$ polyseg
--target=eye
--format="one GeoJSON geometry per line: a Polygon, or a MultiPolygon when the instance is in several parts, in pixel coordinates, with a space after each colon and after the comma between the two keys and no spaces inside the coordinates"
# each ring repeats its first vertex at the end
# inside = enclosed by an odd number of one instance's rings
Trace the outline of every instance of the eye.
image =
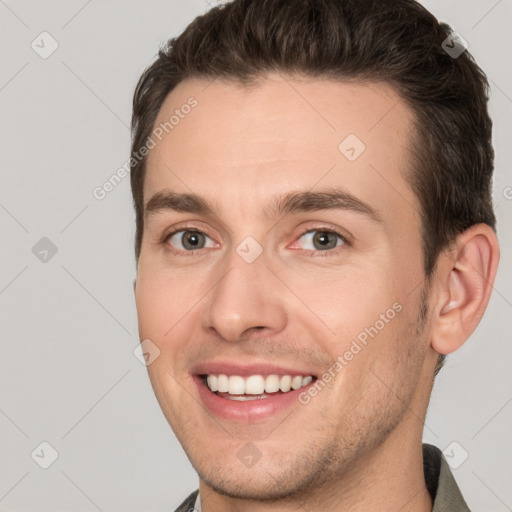
{"type": "Polygon", "coordinates": [[[194,230],[181,230],[169,234],[166,239],[166,242],[176,249],[182,251],[188,252],[209,247],[215,247],[215,243],[203,232],[194,230]],[[212,242],[210,245],[204,245],[208,239],[212,242]]]}
{"type": "MultiPolygon", "coordinates": [[[[319,255],[324,256],[332,255],[337,253],[337,249],[345,245],[349,245],[347,238],[331,228],[319,228],[306,231],[297,239],[296,246],[291,248],[302,249],[312,253],[311,256],[319,255]]],[[[182,229],[170,233],[164,238],[164,243],[171,246],[174,251],[185,254],[194,254],[196,250],[218,247],[218,244],[202,231],[194,229],[182,229]]]]}
{"type": "Polygon", "coordinates": [[[323,251],[321,252],[329,251],[346,244],[347,242],[346,238],[342,235],[331,229],[314,229],[306,232],[298,239],[306,241],[302,248],[304,249],[316,251],[323,251]]]}

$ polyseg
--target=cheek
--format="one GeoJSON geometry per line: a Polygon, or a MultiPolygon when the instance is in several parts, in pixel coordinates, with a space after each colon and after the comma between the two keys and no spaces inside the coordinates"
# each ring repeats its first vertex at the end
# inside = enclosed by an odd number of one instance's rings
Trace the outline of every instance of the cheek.
{"type": "MultiPolygon", "coordinates": [[[[300,307],[303,312],[303,318],[309,318],[316,323],[317,329],[323,324],[329,334],[328,339],[335,344],[334,348],[339,351],[360,332],[376,322],[398,300],[393,283],[383,265],[360,266],[354,265],[347,269],[341,269],[337,272],[333,271],[297,276],[293,280],[288,281],[297,296],[301,298],[303,303],[300,307]],[[305,311],[304,306],[310,310],[305,311]]],[[[294,277],[290,273],[289,278],[294,277]]]]}
{"type": "Polygon", "coordinates": [[[167,291],[158,281],[150,279],[145,275],[141,276],[140,273],[137,282],[135,296],[138,319],[139,331],[141,339],[149,338],[152,339],[160,337],[168,320],[168,308],[166,308],[167,298],[167,291]]]}
{"type": "Polygon", "coordinates": [[[142,338],[154,339],[156,343],[162,340],[177,323],[188,314],[192,313],[197,297],[193,282],[189,277],[181,278],[174,273],[164,270],[160,271],[154,265],[149,271],[148,266],[139,266],[135,296],[139,326],[139,333],[142,338]]]}
{"type": "Polygon", "coordinates": [[[378,390],[380,385],[373,374],[369,374],[369,369],[379,367],[378,374],[388,375],[396,367],[400,346],[400,333],[409,320],[408,313],[411,296],[405,304],[404,298],[399,295],[394,275],[389,271],[389,262],[375,262],[371,266],[364,268],[351,267],[350,271],[323,277],[317,276],[305,283],[298,278],[293,285],[299,297],[307,297],[305,304],[318,315],[318,319],[308,311],[302,318],[309,318],[308,323],[312,332],[316,332],[316,339],[331,359],[331,365],[325,369],[333,378],[331,385],[334,402],[341,403],[363,400],[364,390],[371,390],[372,397],[378,390]],[[327,332],[326,336],[320,335],[320,330],[327,332]],[[322,325],[329,327],[323,330],[322,325]]]}

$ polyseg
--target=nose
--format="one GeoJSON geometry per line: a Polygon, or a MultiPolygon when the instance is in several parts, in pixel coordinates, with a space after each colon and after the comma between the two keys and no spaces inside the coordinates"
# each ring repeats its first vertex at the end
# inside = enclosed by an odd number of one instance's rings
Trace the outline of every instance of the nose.
{"type": "MultiPolygon", "coordinates": [[[[261,255],[255,262],[247,263],[235,251],[231,258],[224,265],[220,275],[214,283],[213,289],[202,302],[201,321],[203,329],[216,331],[219,337],[227,341],[234,342],[240,341],[252,330],[258,330],[261,335],[268,336],[282,331],[286,327],[287,315],[285,306],[286,296],[286,290],[281,283],[267,266],[266,259],[261,255]]],[[[212,271],[218,276],[217,269],[212,271]]]]}

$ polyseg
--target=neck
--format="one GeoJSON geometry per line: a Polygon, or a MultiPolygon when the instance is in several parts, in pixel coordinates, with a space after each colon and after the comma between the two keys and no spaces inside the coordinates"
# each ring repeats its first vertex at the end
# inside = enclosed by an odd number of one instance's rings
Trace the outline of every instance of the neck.
{"type": "Polygon", "coordinates": [[[200,480],[200,489],[203,512],[233,512],[241,510],[245,512],[290,512],[304,509],[313,512],[352,512],[364,510],[386,512],[405,510],[412,512],[430,512],[432,508],[432,501],[424,480],[420,419],[409,411],[406,417],[390,434],[382,445],[363,456],[342,475],[336,476],[326,484],[317,488],[306,496],[293,496],[279,502],[256,501],[233,498],[218,494],[204,482],[200,480]]]}

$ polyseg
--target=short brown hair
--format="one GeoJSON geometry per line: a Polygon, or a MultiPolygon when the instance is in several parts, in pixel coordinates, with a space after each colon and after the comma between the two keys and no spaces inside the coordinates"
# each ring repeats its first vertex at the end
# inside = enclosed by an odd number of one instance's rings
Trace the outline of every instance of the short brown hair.
{"type": "MultiPolygon", "coordinates": [[[[193,21],[179,37],[170,40],[159,52],[157,60],[143,73],[136,88],[133,101],[132,134],[132,154],[142,147],[150,135],[162,103],[177,84],[187,78],[234,80],[249,85],[273,71],[340,80],[384,81],[392,85],[415,114],[416,125],[412,167],[406,177],[420,203],[425,275],[430,278],[440,253],[458,234],[476,223],[484,223],[496,229],[491,193],[494,154],[491,142],[492,123],[487,110],[488,81],[467,50],[455,58],[446,52],[443,43],[451,34],[450,26],[441,23],[415,0],[235,0],[227,4],[215,7],[193,21]]],[[[132,159],[131,183],[136,215],[135,253],[138,260],[143,236],[143,191],[146,157],[139,160],[132,159]]]]}

